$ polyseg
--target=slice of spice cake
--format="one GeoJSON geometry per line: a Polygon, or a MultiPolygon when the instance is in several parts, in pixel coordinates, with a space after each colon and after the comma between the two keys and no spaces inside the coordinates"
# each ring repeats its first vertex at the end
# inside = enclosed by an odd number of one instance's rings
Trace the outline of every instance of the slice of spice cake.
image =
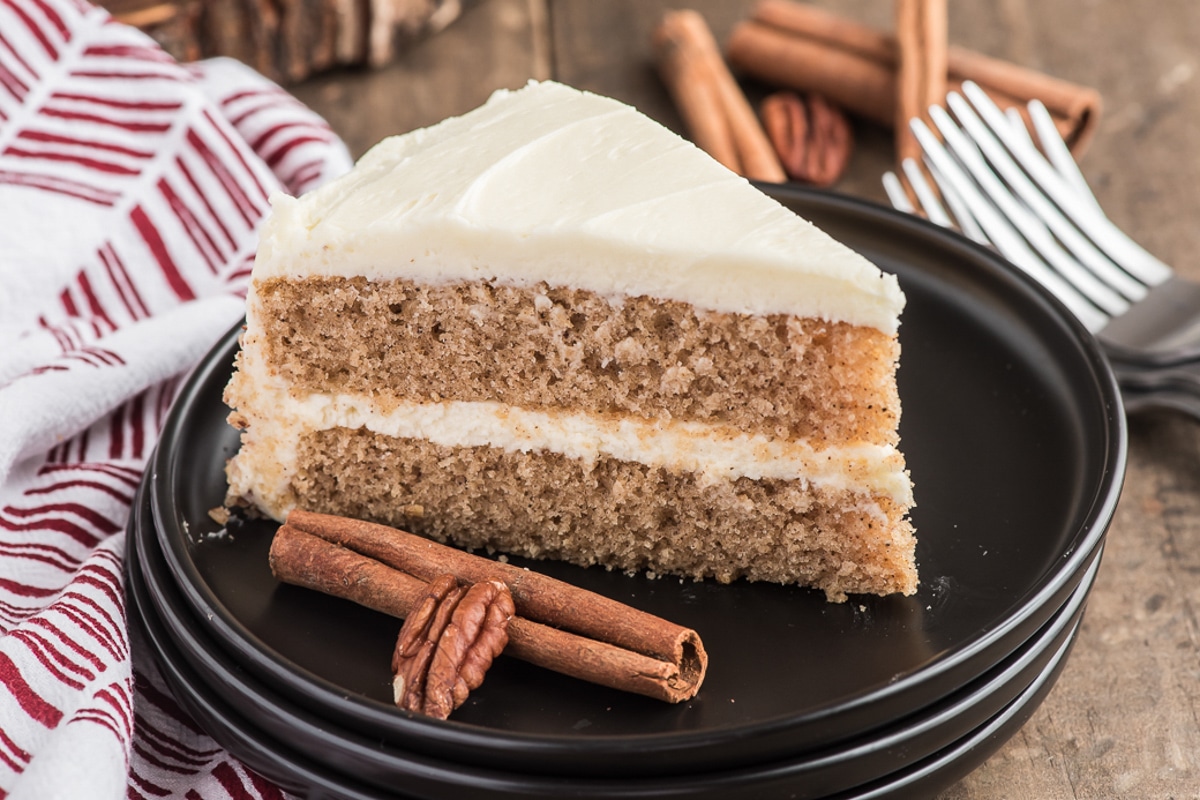
{"type": "Polygon", "coordinates": [[[298,199],[276,196],[255,263],[239,364],[225,395],[243,443],[228,467],[230,499],[281,520],[294,507],[379,521],[472,548],[722,581],[742,578],[816,586],[839,601],[848,593],[912,593],[916,586],[911,483],[898,447],[897,326],[904,299],[895,279],[774,201],[672,132],[616,101],[545,81],[496,95],[474,112],[377,144],[346,177],[298,199]]]}

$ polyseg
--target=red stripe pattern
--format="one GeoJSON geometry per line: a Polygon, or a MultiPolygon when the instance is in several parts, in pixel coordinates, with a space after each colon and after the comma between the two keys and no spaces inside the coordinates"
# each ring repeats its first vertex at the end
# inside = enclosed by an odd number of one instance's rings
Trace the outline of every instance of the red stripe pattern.
{"type": "Polygon", "coordinates": [[[185,372],[238,317],[253,261],[257,230],[274,192],[302,193],[350,167],[345,148],[327,124],[284,91],[232,60],[178,65],[145,36],[81,0],[0,0],[0,250],[0,487],[0,799],[19,791],[32,796],[275,800],[286,795],[239,763],[197,727],[169,694],[142,642],[133,639],[127,626],[122,571],[126,520],[146,463],[185,372]]]}

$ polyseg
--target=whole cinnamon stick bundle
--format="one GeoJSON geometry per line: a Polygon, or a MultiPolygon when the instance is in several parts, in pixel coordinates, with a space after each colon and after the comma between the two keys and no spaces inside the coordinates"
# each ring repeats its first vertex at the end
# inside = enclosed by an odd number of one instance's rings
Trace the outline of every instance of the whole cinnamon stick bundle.
{"type": "MultiPolygon", "coordinates": [[[[731,66],[746,75],[778,86],[819,93],[855,114],[887,126],[894,125],[898,114],[897,89],[900,52],[896,37],[795,0],[760,0],[748,19],[736,25],[726,43],[726,56],[731,66]]],[[[1024,114],[1028,100],[1037,99],[1046,105],[1066,143],[1078,158],[1093,137],[1102,108],[1097,91],[959,47],[949,47],[946,54],[947,90],[955,90],[968,80],[978,83],[1002,108],[1015,107],[1024,114]]]]}
{"type": "Polygon", "coordinates": [[[708,658],[695,631],[547,576],[483,558],[393,528],[353,519],[293,510],[276,534],[270,552],[271,569],[279,580],[337,596],[404,619],[422,600],[428,582],[447,572],[468,583],[499,579],[509,586],[518,614],[509,623],[506,653],[554,671],[602,685],[675,703],[694,697],[703,680],[708,658]]]}

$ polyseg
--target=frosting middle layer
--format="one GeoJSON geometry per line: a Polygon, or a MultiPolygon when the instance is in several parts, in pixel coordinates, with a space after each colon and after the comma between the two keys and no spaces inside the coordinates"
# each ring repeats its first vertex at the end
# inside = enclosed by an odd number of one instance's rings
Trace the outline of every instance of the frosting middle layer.
{"type": "Polygon", "coordinates": [[[709,479],[807,479],[824,485],[845,484],[839,488],[869,488],[906,501],[909,486],[895,470],[896,448],[868,444],[840,446],[817,451],[803,443],[781,441],[697,422],[606,418],[596,415],[521,409],[490,402],[447,402],[403,405],[387,413],[374,413],[366,396],[313,396],[293,403],[292,412],[300,423],[311,429],[362,428],[397,438],[421,438],[446,447],[490,446],[517,452],[548,450],[588,462],[603,456],[670,469],[697,473],[709,479]]]}
{"type": "Polygon", "coordinates": [[[251,429],[254,445],[240,452],[229,475],[236,484],[238,474],[257,474],[275,486],[276,497],[257,497],[275,512],[285,511],[286,485],[296,470],[294,444],[301,432],[339,428],[364,428],[387,437],[424,439],[446,447],[495,447],[514,452],[549,451],[586,462],[605,457],[698,474],[703,481],[735,480],[739,478],[803,480],[822,487],[885,495],[904,506],[912,503],[911,485],[899,452],[892,445],[848,444],[818,450],[800,440],[781,440],[709,423],[663,419],[651,420],[595,414],[526,409],[490,402],[403,403],[384,412],[368,396],[359,394],[310,394],[298,397],[268,380],[256,385],[254,407],[272,409],[269,417],[253,419],[251,429]]]}

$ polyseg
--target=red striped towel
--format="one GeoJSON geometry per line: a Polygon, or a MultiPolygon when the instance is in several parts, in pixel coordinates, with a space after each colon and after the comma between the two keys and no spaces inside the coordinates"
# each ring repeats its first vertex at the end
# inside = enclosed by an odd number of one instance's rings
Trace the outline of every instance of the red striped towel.
{"type": "Polygon", "coordinates": [[[282,793],[238,763],[187,719],[127,630],[120,568],[131,498],[183,373],[238,319],[256,242],[256,228],[274,191],[300,193],[349,168],[346,148],[319,117],[247,67],[225,59],[180,66],[144,35],[80,0],[0,0],[0,798],[273,798],[282,793]]]}

